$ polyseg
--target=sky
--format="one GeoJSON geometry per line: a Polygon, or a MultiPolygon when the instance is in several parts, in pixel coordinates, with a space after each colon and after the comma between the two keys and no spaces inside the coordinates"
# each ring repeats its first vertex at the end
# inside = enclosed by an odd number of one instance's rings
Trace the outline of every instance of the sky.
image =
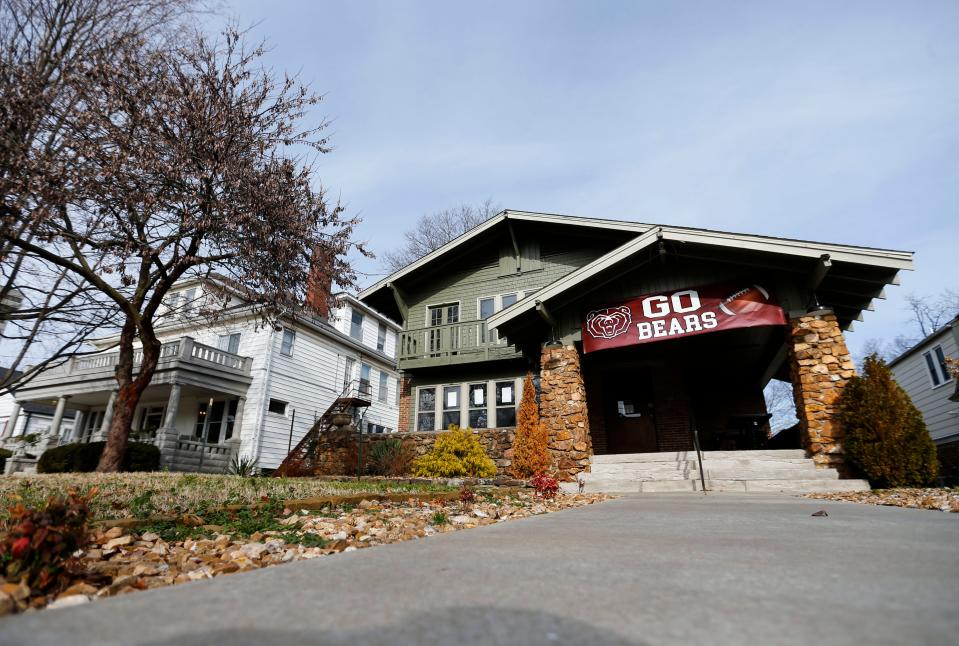
{"type": "MultiPolygon", "coordinates": [[[[364,219],[357,233],[378,254],[396,246],[402,233],[421,214],[489,199],[505,208],[631,220],[915,251],[915,271],[907,272],[847,338],[854,352],[871,336],[889,339],[906,330],[905,296],[959,287],[955,258],[959,228],[959,2],[569,2],[229,1],[208,21],[211,30],[231,20],[270,46],[265,62],[277,71],[293,73],[325,97],[309,119],[327,119],[334,151],[318,160],[317,180],[354,215],[364,219]]],[[[364,286],[382,276],[381,262],[359,260],[364,286]]]]}

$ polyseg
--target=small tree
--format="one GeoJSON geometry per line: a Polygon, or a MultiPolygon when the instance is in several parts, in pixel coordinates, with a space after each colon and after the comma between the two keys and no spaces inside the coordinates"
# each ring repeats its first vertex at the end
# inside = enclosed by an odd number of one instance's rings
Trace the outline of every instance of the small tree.
{"type": "Polygon", "coordinates": [[[851,378],[839,398],[839,422],[845,431],[844,450],[849,459],[876,487],[923,486],[933,482],[938,472],[938,462],[934,445],[921,415],[903,389],[894,381],[890,370],[884,361],[876,355],[870,355],[864,362],[863,375],[851,378]]]}
{"type": "Polygon", "coordinates": [[[512,474],[518,478],[528,478],[547,472],[551,466],[551,459],[548,449],[549,436],[545,424],[541,421],[531,374],[528,373],[524,382],[522,397],[517,415],[517,424],[513,445],[512,474]]]}

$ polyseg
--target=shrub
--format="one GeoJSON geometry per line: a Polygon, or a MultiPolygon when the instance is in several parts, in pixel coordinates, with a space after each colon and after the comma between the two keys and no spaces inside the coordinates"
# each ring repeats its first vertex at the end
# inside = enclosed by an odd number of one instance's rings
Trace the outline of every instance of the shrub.
{"type": "Polygon", "coordinates": [[[540,419],[531,375],[528,373],[524,382],[522,397],[517,415],[517,423],[513,445],[512,474],[518,478],[528,478],[548,470],[551,465],[551,458],[548,449],[549,436],[545,425],[540,419]]]}
{"type": "Polygon", "coordinates": [[[11,451],[6,449],[0,448],[0,473],[1,475],[4,471],[6,459],[11,457],[14,453],[11,451]]]}
{"type": "Polygon", "coordinates": [[[370,474],[386,476],[400,476],[408,474],[414,455],[412,446],[408,443],[396,438],[391,438],[371,443],[368,456],[367,467],[370,474]]]}
{"type": "Polygon", "coordinates": [[[468,429],[463,430],[453,424],[448,432],[439,433],[431,451],[413,461],[413,470],[415,475],[421,477],[493,477],[496,472],[496,466],[486,453],[475,435],[468,429]]]}
{"type": "Polygon", "coordinates": [[[873,486],[882,488],[908,486],[923,486],[934,482],[938,469],[936,450],[922,417],[905,392],[894,380],[886,363],[874,354],[866,358],[862,376],[853,377],[843,390],[839,400],[838,420],[845,432],[843,443],[844,451],[850,462],[865,475],[873,486]]]}
{"type": "Polygon", "coordinates": [[[553,499],[556,495],[559,489],[559,483],[556,478],[544,473],[540,473],[531,479],[530,483],[535,489],[537,495],[545,499],[553,499]]]}
{"type": "Polygon", "coordinates": [[[241,457],[236,453],[232,458],[227,470],[228,475],[235,475],[245,477],[251,477],[257,475],[257,460],[249,456],[241,457]]]}
{"type": "Polygon", "coordinates": [[[30,588],[46,592],[53,592],[67,586],[78,564],[74,553],[84,547],[88,541],[87,520],[89,513],[88,502],[96,493],[95,487],[84,497],[71,490],[67,497],[51,497],[42,508],[29,508],[20,503],[9,508],[8,515],[3,525],[3,536],[0,540],[0,561],[5,579],[10,582],[24,581],[30,588]]]}
{"type": "MultiPolygon", "coordinates": [[[[42,473],[91,472],[95,470],[105,446],[106,442],[93,442],[62,445],[45,451],[41,456],[37,464],[37,472],[42,473]]],[[[128,472],[159,471],[160,451],[155,445],[143,443],[129,442],[121,469],[128,472]]]]}
{"type": "Polygon", "coordinates": [[[467,485],[463,485],[459,492],[459,499],[461,503],[466,504],[471,504],[475,502],[476,498],[476,494],[474,489],[467,485]]]}

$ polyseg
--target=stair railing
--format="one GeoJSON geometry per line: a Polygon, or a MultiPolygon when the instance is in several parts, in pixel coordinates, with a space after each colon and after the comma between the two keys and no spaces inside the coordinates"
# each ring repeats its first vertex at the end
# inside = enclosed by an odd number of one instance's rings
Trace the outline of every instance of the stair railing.
{"type": "Polygon", "coordinates": [[[691,418],[690,420],[694,446],[696,452],[700,476],[702,488],[704,495],[708,492],[706,487],[702,456],[698,434],[698,430],[695,426],[695,421],[691,418]]]}

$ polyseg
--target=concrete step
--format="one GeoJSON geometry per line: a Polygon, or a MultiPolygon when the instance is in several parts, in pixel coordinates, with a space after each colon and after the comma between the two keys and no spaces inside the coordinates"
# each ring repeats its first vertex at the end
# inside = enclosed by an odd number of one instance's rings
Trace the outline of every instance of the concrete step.
{"type": "MultiPolygon", "coordinates": [[[[817,469],[813,460],[805,459],[792,461],[772,460],[745,460],[741,461],[719,460],[704,461],[703,465],[707,472],[712,470],[731,471],[754,471],[758,472],[777,471],[795,473],[808,473],[817,469]]],[[[675,463],[628,463],[592,465],[591,470],[596,473],[609,474],[629,473],[638,474],[649,474],[698,473],[699,469],[698,463],[686,461],[675,463]]]]}
{"type": "MultiPolygon", "coordinates": [[[[672,452],[594,455],[592,459],[592,465],[623,463],[648,462],[668,462],[697,461],[696,451],[672,452]]],[[[708,451],[702,453],[704,461],[726,459],[736,460],[751,459],[788,459],[801,460],[806,458],[805,453],[801,448],[794,450],[763,450],[741,451],[708,451]]]]}

